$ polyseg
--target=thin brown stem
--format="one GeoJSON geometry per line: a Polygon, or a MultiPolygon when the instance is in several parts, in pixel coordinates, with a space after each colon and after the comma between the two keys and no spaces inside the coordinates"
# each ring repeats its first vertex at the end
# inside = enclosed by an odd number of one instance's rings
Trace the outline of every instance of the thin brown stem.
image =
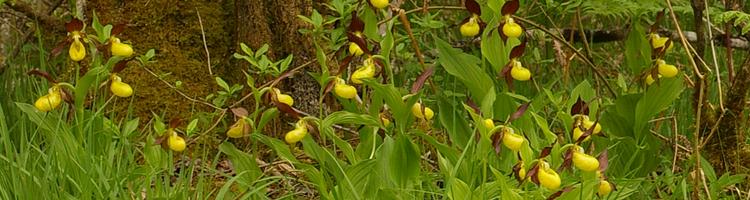
{"type": "Polygon", "coordinates": [[[211,127],[201,133],[196,137],[195,138],[190,140],[187,145],[189,145],[195,143],[200,138],[206,135],[211,131],[217,127],[218,125],[222,120],[226,114],[227,109],[221,109],[221,112],[219,116],[212,125],[211,127]]]}
{"type": "Polygon", "coordinates": [[[415,49],[416,57],[417,57],[422,68],[422,69],[426,69],[426,67],[423,56],[420,49],[416,39],[413,34],[410,23],[406,16],[405,11],[402,9],[398,12],[399,18],[403,25],[411,41],[411,46],[415,49]]]}
{"type": "Polygon", "coordinates": [[[193,98],[184,93],[168,82],[160,77],[155,73],[146,67],[144,65],[143,69],[156,78],[175,91],[186,99],[193,102],[205,105],[218,110],[221,110],[222,108],[216,106],[210,103],[193,98]]]}
{"type": "MultiPolygon", "coordinates": [[[[734,71],[733,54],[733,49],[731,45],[731,35],[733,20],[726,23],[725,22],[724,29],[724,45],[726,46],[727,66],[728,76],[728,80],[731,84],[733,82],[735,73],[734,71]]],[[[734,5],[733,7],[734,1],[730,0],[727,0],[723,3],[725,3],[725,10],[735,10],[735,9],[734,5]]]]}
{"type": "MultiPolygon", "coordinates": [[[[693,143],[694,147],[695,167],[697,172],[702,172],[701,158],[700,151],[700,135],[701,119],[703,107],[703,102],[705,87],[705,83],[702,83],[698,89],[699,90],[697,111],[696,115],[694,139],[693,143]]],[[[696,179],[693,183],[694,189],[693,191],[695,199],[699,199],[698,184],[696,179]]],[[[703,82],[703,78],[699,81],[703,82]]]]}
{"type": "MultiPolygon", "coordinates": [[[[678,21],[677,22],[677,17],[672,6],[671,1],[672,0],[666,0],[670,12],[671,18],[674,24],[681,41],[682,44],[686,47],[690,46],[690,44],[683,33],[678,21]]],[[[692,66],[695,74],[699,79],[704,79],[704,76],[698,68],[697,64],[696,64],[695,60],[691,59],[688,59],[692,66]]],[[[686,51],[687,56],[689,57],[693,57],[691,51],[686,51]]],[[[690,48],[685,48],[688,49],[690,48]]]]}
{"type": "MultiPolygon", "coordinates": [[[[695,89],[697,94],[694,99],[696,111],[695,129],[693,145],[694,145],[693,154],[695,158],[695,168],[694,172],[701,172],[700,153],[700,139],[701,121],[703,106],[703,102],[705,86],[704,77],[697,65],[695,59],[688,59],[693,67],[694,74],[699,79],[695,82],[697,84],[695,89]]],[[[683,45],[688,49],[686,53],[688,57],[692,57],[689,44],[682,31],[672,6],[671,0],[666,0],[671,18],[677,30],[683,45]]],[[[693,199],[699,199],[700,196],[699,191],[699,182],[696,173],[692,181],[693,188],[693,199]]],[[[702,34],[702,31],[698,30],[696,31],[702,34]]],[[[702,24],[700,21],[698,24],[702,24]]]]}
{"type": "Polygon", "coordinates": [[[550,36],[554,39],[564,44],[576,54],[594,71],[595,76],[602,81],[606,87],[613,97],[616,97],[617,95],[609,84],[604,77],[604,76],[597,66],[582,53],[578,50],[570,43],[565,40],[558,35],[553,33],[549,30],[540,25],[535,23],[530,20],[520,17],[514,15],[514,18],[526,24],[528,24],[544,32],[550,36]]]}
{"type": "MultiPolygon", "coordinates": [[[[650,133],[658,138],[663,141],[667,143],[671,143],[671,139],[659,134],[655,131],[653,130],[649,130],[650,133]]],[[[679,149],[689,153],[693,151],[687,148],[688,147],[683,146],[676,142],[674,142],[675,147],[676,149],[679,148],[679,149]]],[[[677,153],[677,151],[674,152],[677,153]]]]}
{"type": "Polygon", "coordinates": [[[721,122],[724,117],[726,113],[726,111],[723,111],[719,116],[719,117],[710,131],[708,135],[701,140],[704,140],[700,143],[699,147],[702,148],[708,143],[717,131],[719,126],[720,126],[721,122]]]}
{"type": "Polygon", "coordinates": [[[587,35],[585,33],[585,29],[581,20],[580,9],[581,11],[580,5],[577,9],[576,14],[576,19],[578,26],[579,33],[582,37],[581,38],[583,42],[584,46],[584,49],[586,53],[587,59],[592,60],[592,52],[589,44],[587,35]]]}
{"type": "Polygon", "coordinates": [[[198,10],[196,8],[196,12],[199,20],[199,23],[201,30],[203,45],[206,53],[207,61],[207,66],[209,73],[209,75],[213,77],[213,74],[211,64],[211,60],[210,53],[207,46],[205,33],[204,28],[202,23],[202,19],[198,10]]]}
{"type": "MultiPolygon", "coordinates": [[[[422,11],[426,9],[427,10],[464,10],[465,8],[461,6],[429,6],[427,7],[421,7],[406,11],[405,12],[404,14],[407,15],[417,12],[422,11]]],[[[397,16],[392,16],[388,18],[378,22],[378,25],[380,25],[389,21],[395,18],[397,16]]]]}
{"type": "MultiPolygon", "coordinates": [[[[719,103],[722,113],[726,111],[725,110],[723,98],[723,94],[721,77],[721,73],[719,69],[714,40],[709,40],[710,47],[712,55],[717,84],[719,103]]],[[[710,26],[710,9],[706,9],[706,22],[707,26],[710,26]]],[[[707,28],[709,38],[713,38],[713,32],[711,28],[707,28]]],[[[704,0],[704,7],[708,7],[708,2],[704,0]]]]}

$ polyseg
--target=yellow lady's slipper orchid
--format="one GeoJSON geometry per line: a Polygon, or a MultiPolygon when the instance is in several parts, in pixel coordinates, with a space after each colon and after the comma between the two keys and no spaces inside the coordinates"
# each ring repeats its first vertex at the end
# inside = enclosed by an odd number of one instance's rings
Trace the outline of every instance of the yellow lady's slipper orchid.
{"type": "Polygon", "coordinates": [[[605,196],[610,193],[613,189],[612,184],[605,180],[601,180],[599,184],[598,191],[599,192],[597,192],[599,196],[605,196]]]}
{"type": "Polygon", "coordinates": [[[363,62],[363,66],[359,67],[356,71],[352,73],[351,78],[350,76],[351,80],[354,84],[363,84],[362,79],[371,78],[375,76],[375,72],[376,70],[374,62],[372,58],[368,58],[363,62]]]}
{"type": "Polygon", "coordinates": [[[181,152],[185,150],[186,148],[186,143],[184,139],[178,135],[177,134],[174,130],[170,130],[171,134],[168,139],[168,145],[170,149],[176,152],[181,152]]]}
{"type": "Polygon", "coordinates": [[[380,9],[384,8],[389,5],[389,0],[370,0],[370,3],[376,8],[380,9]]]}
{"type": "Polygon", "coordinates": [[[125,98],[125,97],[129,97],[133,94],[133,90],[131,86],[129,84],[122,82],[121,77],[117,76],[116,74],[112,74],[111,76],[111,80],[110,91],[117,96],[125,98]]]}
{"type": "Polygon", "coordinates": [[[491,119],[487,119],[483,120],[483,125],[488,129],[493,129],[495,126],[494,121],[491,119]]]}
{"type": "Polygon", "coordinates": [[[503,144],[508,148],[514,151],[519,151],[525,141],[524,137],[518,134],[514,133],[513,129],[509,128],[507,128],[503,131],[505,131],[504,135],[502,139],[503,144]]]}
{"type": "MultiPolygon", "coordinates": [[[[664,47],[666,43],[669,39],[668,37],[661,37],[660,35],[652,33],[650,36],[652,48],[655,49],[664,47]]],[[[673,43],[675,42],[671,42],[667,47],[666,50],[669,51],[673,48],[673,43]]]]}
{"type": "Polygon", "coordinates": [[[414,116],[420,119],[423,119],[430,120],[433,118],[434,114],[433,110],[428,107],[425,106],[424,109],[424,114],[422,111],[421,104],[419,103],[415,103],[412,107],[411,111],[414,116]]]}
{"type": "Polygon", "coordinates": [[[349,53],[355,56],[360,56],[364,54],[364,52],[356,43],[352,42],[350,42],[348,47],[349,53]]]}
{"type": "Polygon", "coordinates": [[[244,129],[246,125],[246,122],[243,116],[243,119],[238,120],[235,124],[233,124],[227,132],[227,136],[231,138],[240,138],[243,136],[244,136],[245,131],[244,129]]]}
{"type": "Polygon", "coordinates": [[[278,101],[291,107],[294,103],[294,99],[289,95],[281,93],[282,92],[278,89],[276,88],[272,88],[275,93],[278,101]]]}
{"type": "Polygon", "coordinates": [[[59,107],[62,101],[62,98],[60,90],[57,86],[54,86],[48,90],[48,94],[45,95],[41,97],[35,101],[34,105],[39,111],[43,112],[47,112],[59,107]]]}
{"type": "Polygon", "coordinates": [[[113,36],[110,40],[110,48],[112,55],[117,56],[125,57],[129,57],[133,55],[133,49],[130,45],[122,43],[121,43],[119,38],[113,36]]]}
{"type": "Polygon", "coordinates": [[[596,171],[599,167],[599,160],[594,157],[590,155],[584,153],[582,148],[576,146],[574,150],[573,151],[572,160],[575,166],[581,170],[583,171],[590,172],[596,171]]]}
{"type": "Polygon", "coordinates": [[[509,38],[515,38],[519,37],[522,33],[523,29],[520,25],[516,23],[512,17],[508,16],[507,15],[506,20],[506,21],[502,28],[503,34],[509,38]]]}
{"type": "MultiPolygon", "coordinates": [[[[651,74],[648,74],[645,79],[646,84],[649,85],[653,84],[653,83],[657,80],[653,78],[651,74]]],[[[661,73],[660,75],[659,73],[657,76],[657,79],[662,77],[661,73]]]]}
{"type": "Polygon", "coordinates": [[[595,127],[594,125],[594,121],[593,121],[586,119],[583,122],[583,124],[584,128],[589,129],[591,129],[593,127],[594,130],[593,130],[592,134],[596,134],[600,133],[602,128],[600,123],[597,123],[595,127]]]}
{"type": "Polygon", "coordinates": [[[84,59],[86,55],[86,50],[84,45],[80,40],[79,38],[75,37],[69,49],[69,57],[74,61],[80,61],[84,59]]]}
{"type": "Polygon", "coordinates": [[[514,62],[512,64],[511,72],[510,73],[512,78],[519,81],[525,81],[529,80],[531,76],[531,71],[526,68],[522,66],[521,62],[514,59],[510,62],[514,62]]]}
{"type": "Polygon", "coordinates": [[[540,185],[551,190],[555,190],[559,188],[561,184],[561,180],[559,176],[554,170],[549,167],[549,164],[544,161],[541,161],[538,171],[537,176],[540,185]]]}
{"type": "Polygon", "coordinates": [[[346,84],[346,83],[343,79],[336,77],[334,88],[334,93],[340,97],[347,99],[351,99],[356,97],[357,95],[357,89],[353,86],[346,84]]]}
{"type": "Polygon", "coordinates": [[[306,126],[306,122],[303,120],[299,120],[295,125],[295,129],[292,130],[286,133],[285,137],[285,141],[289,144],[294,144],[300,141],[306,136],[308,131],[306,126]]]}
{"type": "Polygon", "coordinates": [[[463,36],[468,37],[473,37],[479,34],[480,30],[480,26],[478,22],[478,16],[474,15],[465,23],[460,26],[460,31],[463,36]]]}
{"type": "Polygon", "coordinates": [[[659,62],[661,63],[658,63],[657,68],[659,75],[662,75],[667,78],[671,78],[677,75],[679,71],[677,67],[673,65],[669,64],[667,64],[663,61],[659,62]]]}

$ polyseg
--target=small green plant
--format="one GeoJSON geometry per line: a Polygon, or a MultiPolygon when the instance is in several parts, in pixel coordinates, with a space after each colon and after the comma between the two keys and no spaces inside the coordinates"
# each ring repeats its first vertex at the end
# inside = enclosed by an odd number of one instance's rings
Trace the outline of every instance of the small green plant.
{"type": "Polygon", "coordinates": [[[275,62],[269,59],[266,54],[269,48],[269,47],[266,43],[256,51],[254,51],[249,47],[243,43],[240,43],[241,50],[245,54],[236,53],[232,56],[237,59],[242,59],[248,62],[254,68],[253,72],[262,75],[271,75],[277,77],[287,70],[293,59],[293,55],[290,55],[283,59],[275,62]]]}
{"type": "Polygon", "coordinates": [[[217,107],[224,107],[226,101],[236,96],[236,94],[242,90],[243,86],[238,84],[234,84],[230,87],[228,83],[226,83],[223,79],[219,77],[215,77],[216,84],[219,85],[222,90],[217,92],[216,95],[212,94],[208,95],[205,100],[209,100],[217,107]]]}

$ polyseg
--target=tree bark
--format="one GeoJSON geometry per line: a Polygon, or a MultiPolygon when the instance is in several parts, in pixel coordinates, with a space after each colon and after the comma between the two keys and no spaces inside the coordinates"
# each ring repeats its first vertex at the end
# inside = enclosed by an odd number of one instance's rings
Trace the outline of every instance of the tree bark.
{"type": "MultiPolygon", "coordinates": [[[[303,21],[299,19],[298,15],[309,16],[313,9],[313,0],[235,0],[237,25],[236,33],[237,37],[235,47],[241,42],[246,44],[254,49],[258,49],[264,44],[269,44],[270,48],[268,55],[273,60],[282,59],[291,54],[295,57],[291,68],[314,58],[314,50],[311,38],[301,34],[298,30],[311,27],[303,21]]],[[[286,93],[292,94],[295,99],[295,107],[301,110],[314,115],[318,113],[319,84],[306,73],[302,72],[284,81],[280,88],[286,93]]],[[[239,65],[243,70],[249,67],[245,62],[239,65]]],[[[306,70],[318,71],[315,67],[306,70]]]]}
{"type": "MultiPolygon", "coordinates": [[[[748,172],[747,166],[750,165],[750,149],[746,143],[746,130],[750,124],[745,113],[747,106],[746,102],[748,93],[750,89],[750,58],[744,59],[737,72],[736,77],[734,77],[732,51],[730,46],[727,57],[729,76],[729,88],[724,91],[725,112],[718,112],[713,108],[707,104],[707,100],[703,99],[703,113],[702,118],[706,119],[699,128],[703,129],[701,137],[708,140],[705,147],[706,153],[706,158],[712,165],[719,174],[728,173],[744,173],[748,172]],[[711,135],[711,130],[718,123],[715,134],[711,135]]],[[[703,20],[704,0],[693,0],[693,6],[695,17],[696,32],[699,41],[695,48],[698,53],[695,58],[702,57],[705,44],[700,42],[703,32],[703,20]]],[[[696,82],[696,88],[695,95],[697,95],[698,89],[702,87],[705,93],[709,83],[705,80],[696,82]]],[[[736,10],[743,6],[727,1],[726,7],[736,10]]],[[[730,37],[731,29],[726,29],[730,30],[722,43],[726,44],[730,42],[725,39],[730,37]]]]}
{"type": "Polygon", "coordinates": [[[744,114],[748,92],[750,88],[750,56],[743,61],[736,78],[728,92],[725,99],[726,103],[726,112],[723,119],[720,123],[715,137],[708,141],[707,149],[711,155],[720,155],[719,159],[712,162],[714,168],[718,168],[720,172],[726,172],[743,173],[748,171],[747,167],[750,162],[750,149],[747,148],[745,135],[748,123],[746,114],[744,114]]]}

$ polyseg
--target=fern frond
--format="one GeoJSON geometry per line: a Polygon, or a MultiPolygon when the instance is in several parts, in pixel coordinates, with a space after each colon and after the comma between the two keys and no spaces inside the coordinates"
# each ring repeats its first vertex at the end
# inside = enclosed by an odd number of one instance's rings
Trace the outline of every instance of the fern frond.
{"type": "Polygon", "coordinates": [[[742,35],[747,34],[750,30],[750,14],[739,11],[727,11],[718,15],[717,20],[721,23],[728,23],[733,21],[733,26],[742,26],[741,33],[742,35]]]}

